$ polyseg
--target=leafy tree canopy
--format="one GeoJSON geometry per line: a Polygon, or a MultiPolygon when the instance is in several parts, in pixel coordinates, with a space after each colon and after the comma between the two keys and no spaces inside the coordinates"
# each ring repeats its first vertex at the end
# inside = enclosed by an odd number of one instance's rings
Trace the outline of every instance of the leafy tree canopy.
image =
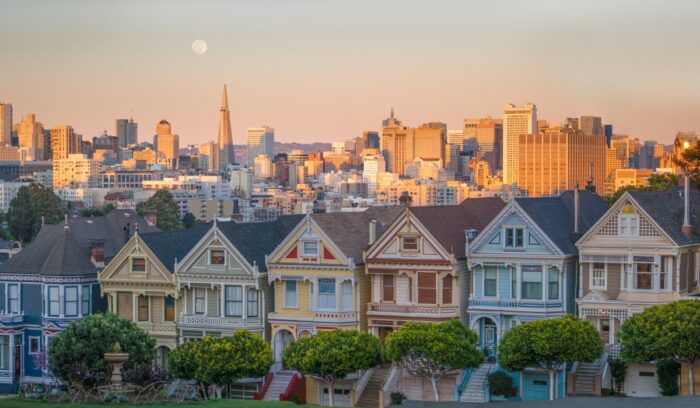
{"type": "Polygon", "coordinates": [[[190,229],[196,223],[196,219],[192,213],[188,212],[182,219],[182,223],[185,229],[190,229]]]}
{"type": "Polygon", "coordinates": [[[157,222],[156,226],[160,229],[166,231],[182,229],[182,225],[179,214],[179,208],[171,192],[165,189],[159,190],[147,200],[137,206],[137,211],[140,215],[144,215],[147,210],[152,210],[157,212],[157,222]]]}
{"type": "MultiPolygon", "coordinates": [[[[349,374],[374,367],[380,364],[382,359],[382,348],[379,339],[372,335],[355,330],[345,330],[338,329],[331,331],[321,331],[315,336],[301,339],[291,344],[285,349],[283,357],[285,363],[291,368],[321,379],[330,385],[329,389],[333,390],[335,381],[345,378],[349,374]]],[[[333,405],[333,393],[331,392],[331,405],[333,405]]]]}
{"type": "Polygon", "coordinates": [[[45,224],[56,224],[63,220],[64,216],[60,206],[60,199],[55,195],[51,189],[36,183],[32,183],[27,186],[23,186],[19,188],[17,196],[11,201],[7,216],[7,220],[11,234],[19,240],[26,243],[32,240],[36,236],[41,226],[43,216],[45,224]]]}
{"type": "Polygon", "coordinates": [[[661,191],[666,190],[669,186],[678,185],[679,181],[679,176],[674,174],[654,174],[649,178],[649,182],[647,186],[626,186],[619,189],[613,194],[603,197],[610,207],[627,191],[661,191]]]}
{"type": "Polygon", "coordinates": [[[97,314],[87,316],[78,321],[73,322],[50,343],[49,354],[50,367],[53,374],[62,380],[71,381],[78,364],[84,363],[92,374],[101,373],[106,376],[109,368],[108,364],[104,359],[104,354],[113,351],[115,343],[119,343],[123,352],[128,353],[129,357],[123,368],[127,370],[137,365],[151,362],[155,340],[133,322],[121,318],[114,314],[97,314]]]}
{"type": "Polygon", "coordinates": [[[483,354],[477,347],[477,335],[457,320],[453,320],[439,324],[425,323],[407,323],[388,335],[385,342],[387,357],[393,361],[398,363],[412,374],[430,379],[432,384],[435,398],[439,399],[437,381],[446,373],[452,370],[477,367],[483,362],[483,354]]]}

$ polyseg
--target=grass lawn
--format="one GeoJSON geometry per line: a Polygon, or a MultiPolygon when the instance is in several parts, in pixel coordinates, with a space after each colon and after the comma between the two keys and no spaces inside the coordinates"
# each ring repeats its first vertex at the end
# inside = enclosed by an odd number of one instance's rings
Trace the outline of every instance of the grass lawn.
{"type": "Polygon", "coordinates": [[[173,408],[181,407],[186,408],[288,408],[293,408],[299,406],[290,402],[268,401],[234,400],[223,400],[183,403],[179,404],[175,403],[155,403],[133,404],[85,403],[78,402],[70,403],[49,402],[40,400],[21,399],[14,397],[8,397],[6,398],[0,398],[0,407],[5,408],[105,408],[106,406],[123,407],[133,407],[156,408],[164,407],[173,408]]]}

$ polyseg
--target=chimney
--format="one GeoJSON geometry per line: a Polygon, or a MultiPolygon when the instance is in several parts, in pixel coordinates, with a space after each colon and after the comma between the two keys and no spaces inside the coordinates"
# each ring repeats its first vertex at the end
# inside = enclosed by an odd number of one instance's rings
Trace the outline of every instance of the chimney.
{"type": "Polygon", "coordinates": [[[104,239],[93,239],[90,247],[91,261],[97,266],[104,265],[104,239]]]}
{"type": "Polygon", "coordinates": [[[147,222],[149,225],[154,226],[157,224],[157,211],[155,210],[146,210],[144,213],[144,218],[147,222]]]}
{"type": "Polygon", "coordinates": [[[369,221],[369,240],[368,244],[371,245],[375,243],[377,236],[376,237],[377,231],[377,221],[373,219],[369,221]]]}
{"type": "Polygon", "coordinates": [[[684,218],[682,228],[682,233],[689,237],[692,235],[692,228],[690,224],[689,193],[689,175],[685,173],[684,180],[684,218]]]}

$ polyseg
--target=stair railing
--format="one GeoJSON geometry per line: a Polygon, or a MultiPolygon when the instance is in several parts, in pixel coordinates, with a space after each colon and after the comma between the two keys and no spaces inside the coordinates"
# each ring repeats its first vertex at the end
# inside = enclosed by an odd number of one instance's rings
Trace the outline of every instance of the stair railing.
{"type": "Polygon", "coordinates": [[[354,394],[354,401],[351,401],[351,405],[355,406],[360,399],[370,379],[373,375],[375,371],[375,368],[371,368],[363,372],[357,383],[354,394]]]}
{"type": "Polygon", "coordinates": [[[483,381],[482,386],[483,393],[485,402],[490,402],[490,391],[489,378],[491,371],[491,370],[494,366],[494,364],[489,364],[486,375],[483,381]]]}
{"type": "Polygon", "coordinates": [[[253,399],[256,400],[262,400],[267,392],[268,389],[274,377],[274,372],[270,371],[266,377],[264,382],[263,383],[261,390],[255,393],[253,399]]]}
{"type": "Polygon", "coordinates": [[[284,392],[279,395],[279,401],[291,401],[295,399],[304,405],[306,402],[306,396],[305,377],[299,373],[295,372],[292,377],[284,392]]]}
{"type": "Polygon", "coordinates": [[[460,380],[455,389],[454,395],[454,399],[455,401],[459,401],[462,393],[467,386],[468,383],[472,373],[472,369],[470,368],[465,370],[464,370],[460,378],[460,380]]]}
{"type": "Polygon", "coordinates": [[[390,398],[386,398],[395,390],[399,377],[398,375],[401,371],[399,367],[395,365],[392,365],[391,369],[383,383],[379,393],[378,404],[378,408],[383,408],[389,405],[391,401],[390,398]]]}

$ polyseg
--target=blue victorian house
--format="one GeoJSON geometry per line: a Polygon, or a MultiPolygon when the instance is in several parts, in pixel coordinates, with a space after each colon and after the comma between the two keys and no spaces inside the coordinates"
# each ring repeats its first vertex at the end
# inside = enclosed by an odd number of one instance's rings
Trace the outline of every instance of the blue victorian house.
{"type": "MultiPolygon", "coordinates": [[[[517,198],[509,202],[500,213],[468,246],[468,265],[472,279],[468,304],[469,326],[479,334],[480,345],[494,363],[499,339],[506,331],[518,324],[539,319],[559,317],[567,313],[575,313],[575,306],[578,258],[575,243],[606,211],[609,206],[597,195],[588,191],[567,191],[556,197],[517,198]]],[[[548,375],[533,369],[518,373],[511,373],[522,400],[549,399],[548,375]]],[[[557,397],[562,398],[565,394],[563,372],[557,381],[557,397]]],[[[491,366],[483,369],[493,372],[498,366],[491,366]]],[[[485,396],[471,395],[477,400],[485,396]]]]}

